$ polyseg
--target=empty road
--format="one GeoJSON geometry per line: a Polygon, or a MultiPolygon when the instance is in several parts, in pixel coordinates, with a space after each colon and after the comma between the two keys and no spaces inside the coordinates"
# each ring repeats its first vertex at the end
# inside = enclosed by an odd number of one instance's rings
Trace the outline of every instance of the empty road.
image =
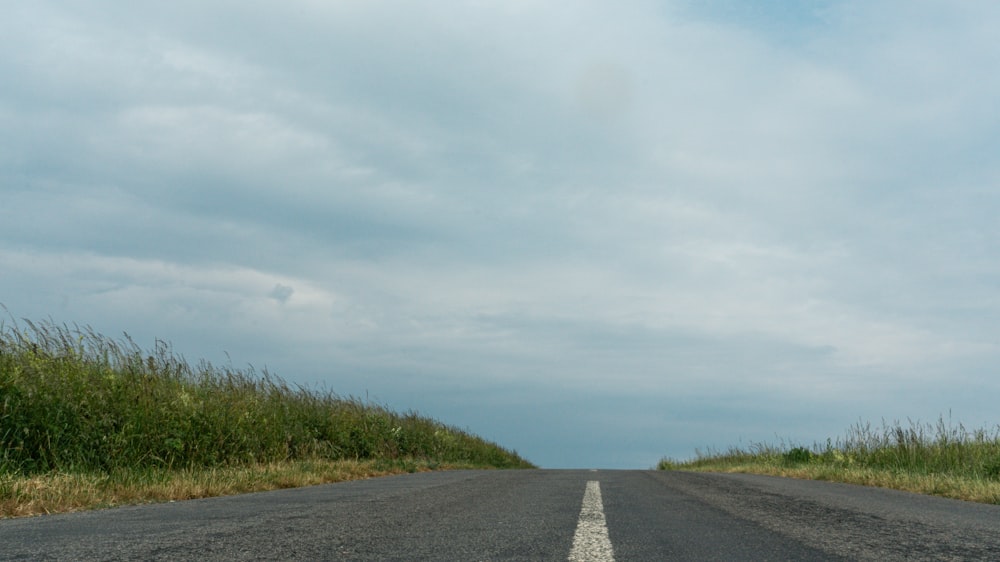
{"type": "Polygon", "coordinates": [[[524,471],[465,471],[426,473],[255,494],[42,517],[0,521],[0,560],[457,560],[919,560],[1000,560],[1000,506],[989,506],[855,486],[755,476],[643,471],[532,470],[524,471]]]}

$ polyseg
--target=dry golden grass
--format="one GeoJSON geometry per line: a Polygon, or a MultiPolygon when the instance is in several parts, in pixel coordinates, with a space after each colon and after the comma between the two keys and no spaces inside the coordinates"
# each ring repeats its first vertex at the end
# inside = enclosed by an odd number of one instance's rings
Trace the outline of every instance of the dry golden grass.
{"type": "Polygon", "coordinates": [[[683,467],[684,470],[713,472],[761,474],[803,479],[819,480],[885,488],[989,504],[1000,504],[1000,481],[952,474],[920,474],[889,470],[860,467],[835,467],[819,465],[805,465],[789,467],[766,463],[748,463],[735,465],[703,466],[695,468],[683,467]]]}
{"type": "Polygon", "coordinates": [[[68,474],[58,473],[26,477],[0,475],[0,518],[6,518],[68,512],[127,505],[184,500],[314,485],[436,469],[473,468],[465,465],[439,465],[418,461],[303,460],[251,466],[226,467],[197,470],[160,470],[116,475],[100,474],[68,474]]]}

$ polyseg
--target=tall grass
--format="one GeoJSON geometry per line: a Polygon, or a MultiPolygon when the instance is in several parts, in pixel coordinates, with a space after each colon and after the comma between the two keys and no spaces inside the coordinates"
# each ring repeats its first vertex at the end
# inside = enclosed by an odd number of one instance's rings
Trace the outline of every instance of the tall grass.
{"type": "Polygon", "coordinates": [[[786,443],[776,445],[756,443],[744,448],[732,447],[724,452],[712,451],[697,453],[694,459],[682,462],[667,458],[660,461],[658,468],[666,470],[694,470],[763,473],[870,484],[1000,504],[1000,428],[967,430],[961,423],[956,425],[942,417],[934,424],[909,421],[908,427],[897,421],[892,423],[883,422],[879,428],[860,421],[850,428],[845,437],[808,447],[786,443]]]}
{"type": "Polygon", "coordinates": [[[378,405],[291,385],[270,373],[201,363],[193,367],[162,341],[146,352],[126,336],[118,341],[95,333],[91,328],[24,321],[23,327],[15,322],[0,323],[0,474],[27,476],[48,473],[115,472],[148,469],[187,469],[273,463],[294,460],[418,459],[432,463],[456,463],[505,468],[532,466],[514,452],[465,432],[411,412],[400,414],[378,405]]]}

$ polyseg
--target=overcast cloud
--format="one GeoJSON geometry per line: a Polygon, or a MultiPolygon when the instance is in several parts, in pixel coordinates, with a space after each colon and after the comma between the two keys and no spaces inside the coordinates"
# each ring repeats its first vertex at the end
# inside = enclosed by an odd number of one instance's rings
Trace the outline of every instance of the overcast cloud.
{"type": "Polygon", "coordinates": [[[421,412],[496,440],[546,467],[650,467],[662,456],[689,457],[699,448],[784,439],[806,443],[838,436],[857,420],[954,418],[971,427],[997,424],[1000,349],[1000,105],[1000,3],[908,0],[541,2],[282,1],[67,2],[7,2],[0,32],[0,300],[14,317],[89,325],[111,337],[126,332],[145,348],[165,339],[187,358],[265,367],[288,380],[421,412]]]}

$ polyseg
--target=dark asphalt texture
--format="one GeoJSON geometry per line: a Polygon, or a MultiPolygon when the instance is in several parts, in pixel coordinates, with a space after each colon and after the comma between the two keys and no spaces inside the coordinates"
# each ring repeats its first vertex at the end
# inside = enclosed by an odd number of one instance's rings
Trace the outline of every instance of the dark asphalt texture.
{"type": "Polygon", "coordinates": [[[587,481],[599,480],[614,560],[1000,560],[1000,506],[990,506],[857,486],[746,475],[722,475],[645,471],[530,470],[526,471],[464,471],[425,473],[230,497],[130,507],[82,513],[0,521],[0,560],[566,560],[569,555],[587,481]]]}

